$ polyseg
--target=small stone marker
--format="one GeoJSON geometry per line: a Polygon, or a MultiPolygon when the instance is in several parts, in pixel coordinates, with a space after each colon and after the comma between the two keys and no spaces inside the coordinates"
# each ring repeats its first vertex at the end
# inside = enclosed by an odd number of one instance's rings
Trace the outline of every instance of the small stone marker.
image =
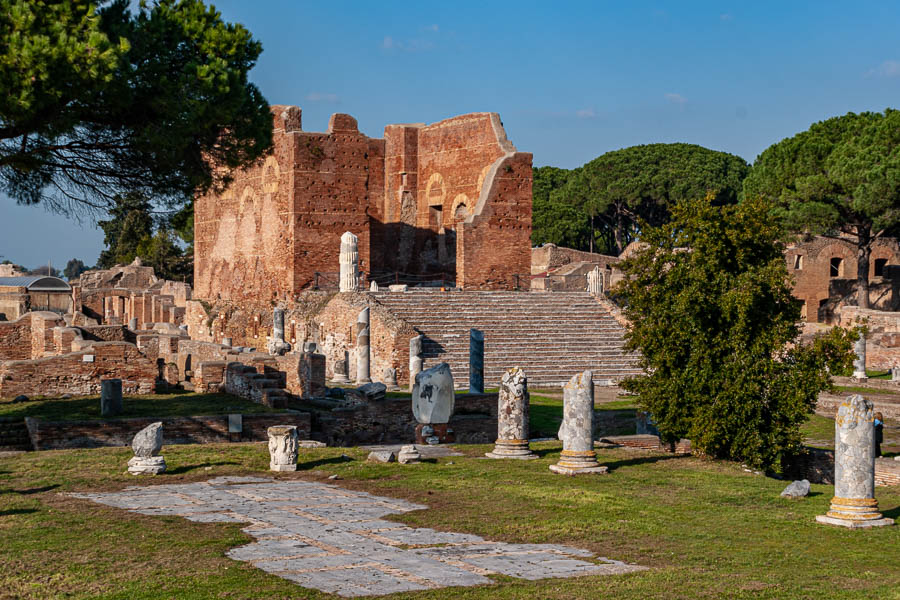
{"type": "Polygon", "coordinates": [[[408,291],[408,285],[406,284],[392,284],[394,285],[389,285],[389,291],[392,292],[404,292],[408,291]]]}
{"type": "Polygon", "coordinates": [[[373,451],[368,454],[367,461],[371,462],[375,462],[388,463],[395,462],[395,456],[393,452],[389,451],[373,451]]]}
{"type": "Polygon", "coordinates": [[[885,518],[878,511],[878,505],[874,495],[875,444],[874,417],[874,404],[860,395],[851,395],[838,408],[835,420],[835,494],[831,501],[830,509],[827,513],[816,517],[817,522],[853,528],[864,528],[894,524],[893,519],[885,518]]]}
{"type": "Polygon", "coordinates": [[[128,461],[128,471],[134,475],[145,474],[159,474],[165,472],[166,466],[164,458],[159,455],[163,444],[163,429],[162,422],[156,422],[144,428],[135,435],[132,442],[132,446],[135,456],[128,461]]]}
{"type": "Polygon", "coordinates": [[[780,494],[782,497],[793,498],[800,498],[808,496],[810,489],[810,483],[807,479],[794,481],[785,488],[780,494]]]}
{"type": "Polygon", "coordinates": [[[599,265],[587,274],[587,291],[593,296],[597,297],[602,295],[603,291],[603,273],[602,275],[599,265]]]}
{"type": "Polygon", "coordinates": [[[122,412],[122,379],[105,379],[101,381],[101,416],[115,416],[122,412]]]}
{"type": "Polygon", "coordinates": [[[373,280],[370,284],[369,291],[374,293],[379,291],[379,287],[377,282],[373,280]]]}
{"type": "Polygon", "coordinates": [[[484,394],[484,335],[482,331],[473,328],[469,330],[470,337],[469,354],[469,392],[472,394],[484,394]]]}
{"type": "Polygon", "coordinates": [[[400,450],[397,457],[399,464],[418,464],[421,460],[421,455],[415,445],[403,445],[400,450]]]}
{"type": "Polygon", "coordinates": [[[573,376],[564,387],[564,419],[559,431],[559,437],[563,442],[563,448],[559,462],[549,467],[552,472],[568,475],[599,473],[606,473],[608,469],[597,462],[596,453],[593,448],[593,422],[594,390],[591,370],[573,376]]]}
{"type": "Polygon", "coordinates": [[[90,354],[86,354],[82,356],[82,361],[88,363],[93,363],[95,360],[95,355],[90,354]]]}
{"type": "Polygon", "coordinates": [[[385,384],[378,382],[372,382],[358,387],[356,391],[360,393],[368,401],[381,401],[385,399],[386,388],[385,384]]]}
{"type": "Polygon", "coordinates": [[[490,458],[534,459],[538,457],[529,449],[529,395],[527,387],[527,379],[523,370],[516,367],[507,370],[502,377],[498,399],[498,436],[493,451],[485,455],[490,458]]]}
{"type": "Polygon", "coordinates": [[[267,428],[268,440],[268,447],[270,455],[270,470],[275,471],[297,471],[298,446],[299,438],[296,426],[278,425],[267,428]]]}
{"type": "Polygon", "coordinates": [[[131,318],[129,321],[129,329],[132,331],[136,331],[138,328],[138,319],[136,318],[131,318]]]}
{"type": "Polygon", "coordinates": [[[242,433],[242,414],[228,414],[228,433],[242,433]]]}
{"type": "Polygon", "coordinates": [[[891,367],[891,381],[894,382],[900,382],[900,367],[891,367]]]}

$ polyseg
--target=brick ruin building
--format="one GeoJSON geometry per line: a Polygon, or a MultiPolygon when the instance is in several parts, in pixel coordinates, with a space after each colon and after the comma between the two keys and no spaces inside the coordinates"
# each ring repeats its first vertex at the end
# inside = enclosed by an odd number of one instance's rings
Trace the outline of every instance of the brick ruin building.
{"type": "Polygon", "coordinates": [[[226,192],[199,197],[195,204],[195,295],[200,299],[263,302],[292,299],[303,290],[328,281],[337,283],[339,237],[347,230],[359,237],[360,269],[367,278],[385,282],[439,279],[464,289],[512,289],[516,275],[530,272],[532,154],[518,152],[508,140],[497,113],[473,113],[430,124],[387,125],[383,138],[370,138],[360,132],[353,116],[333,114],[326,133],[302,132],[300,107],[274,106],[274,151],[263,164],[237,172],[226,192]]]}

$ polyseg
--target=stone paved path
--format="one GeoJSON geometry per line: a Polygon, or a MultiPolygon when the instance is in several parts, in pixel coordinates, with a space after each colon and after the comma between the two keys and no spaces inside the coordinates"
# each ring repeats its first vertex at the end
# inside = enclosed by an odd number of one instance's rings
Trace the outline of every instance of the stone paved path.
{"type": "Polygon", "coordinates": [[[232,549],[227,555],[308,587],[349,597],[454,586],[468,586],[493,583],[486,575],[501,574],[533,580],[551,577],[618,574],[646,568],[596,557],[591,552],[565,546],[489,542],[477,536],[410,527],[380,519],[385,515],[428,508],[420,505],[317,483],[253,477],[218,477],[207,482],[133,487],[114,493],[73,494],[73,496],[149,515],[178,515],[197,522],[248,522],[244,531],[256,538],[256,542],[232,549]]]}

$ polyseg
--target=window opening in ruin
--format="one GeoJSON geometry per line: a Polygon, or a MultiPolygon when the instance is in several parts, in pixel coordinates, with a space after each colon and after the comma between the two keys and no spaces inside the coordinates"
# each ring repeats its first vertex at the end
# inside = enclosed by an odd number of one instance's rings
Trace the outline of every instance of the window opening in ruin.
{"type": "Polygon", "coordinates": [[[875,259],[874,264],[874,277],[884,277],[885,267],[887,263],[887,259],[883,258],[875,259]]]}
{"type": "Polygon", "coordinates": [[[833,257],[830,261],[830,277],[834,278],[838,278],[843,277],[843,259],[839,257],[833,257]]]}
{"type": "Polygon", "coordinates": [[[795,255],[794,258],[794,267],[792,267],[796,270],[802,270],[803,268],[803,255],[795,255]]]}
{"type": "Polygon", "coordinates": [[[442,210],[442,206],[437,205],[435,206],[430,206],[429,211],[431,227],[434,231],[439,231],[443,228],[442,210]]]}

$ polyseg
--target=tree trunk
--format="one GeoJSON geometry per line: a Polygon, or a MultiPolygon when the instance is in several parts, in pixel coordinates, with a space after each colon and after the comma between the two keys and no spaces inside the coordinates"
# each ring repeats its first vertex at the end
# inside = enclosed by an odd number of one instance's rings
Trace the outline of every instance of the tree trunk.
{"type": "Polygon", "coordinates": [[[616,215],[614,232],[617,251],[617,255],[621,255],[624,249],[624,226],[622,214],[620,210],[616,210],[616,215]]]}
{"type": "Polygon", "coordinates": [[[857,304],[860,309],[869,309],[869,267],[871,251],[871,237],[869,228],[857,227],[858,246],[857,251],[857,281],[858,295],[857,304]]]}

